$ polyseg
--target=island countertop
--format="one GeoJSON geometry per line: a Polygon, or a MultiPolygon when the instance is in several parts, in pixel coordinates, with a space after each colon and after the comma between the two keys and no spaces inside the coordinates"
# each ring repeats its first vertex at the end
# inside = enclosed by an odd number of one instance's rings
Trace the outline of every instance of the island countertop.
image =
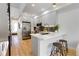
{"type": "Polygon", "coordinates": [[[32,34],[30,35],[44,40],[54,37],[53,38],[63,35],[65,35],[65,33],[59,32],[48,32],[48,34],[43,35],[40,33],[32,34]]]}

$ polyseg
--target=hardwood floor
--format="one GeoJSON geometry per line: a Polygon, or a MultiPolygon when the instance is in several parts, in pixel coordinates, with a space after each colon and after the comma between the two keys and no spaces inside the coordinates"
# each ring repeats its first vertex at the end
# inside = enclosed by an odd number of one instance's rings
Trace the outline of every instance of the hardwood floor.
{"type": "MultiPolygon", "coordinates": [[[[17,36],[13,36],[12,39],[12,43],[11,52],[11,56],[32,56],[32,44],[31,39],[25,40],[23,40],[20,42],[17,36]]],[[[76,54],[74,49],[69,49],[68,56],[75,56],[76,54]]]]}
{"type": "Polygon", "coordinates": [[[69,50],[67,56],[76,56],[76,50],[72,49],[67,49],[69,50]]]}
{"type": "Polygon", "coordinates": [[[17,36],[13,36],[12,38],[14,39],[12,39],[13,43],[12,41],[11,54],[13,56],[32,56],[32,50],[31,39],[25,40],[20,41],[22,42],[19,41],[17,36]]]}

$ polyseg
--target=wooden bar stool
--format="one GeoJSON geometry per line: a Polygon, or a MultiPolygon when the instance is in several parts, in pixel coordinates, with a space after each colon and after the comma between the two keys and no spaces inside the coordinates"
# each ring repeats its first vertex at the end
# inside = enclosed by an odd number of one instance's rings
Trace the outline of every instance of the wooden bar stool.
{"type": "Polygon", "coordinates": [[[59,41],[62,45],[63,54],[66,55],[67,55],[68,51],[68,47],[67,40],[60,39],[59,41]]]}
{"type": "Polygon", "coordinates": [[[54,48],[51,52],[50,56],[53,56],[51,55],[56,56],[63,56],[63,52],[61,43],[57,42],[54,42],[53,44],[54,48]]]}

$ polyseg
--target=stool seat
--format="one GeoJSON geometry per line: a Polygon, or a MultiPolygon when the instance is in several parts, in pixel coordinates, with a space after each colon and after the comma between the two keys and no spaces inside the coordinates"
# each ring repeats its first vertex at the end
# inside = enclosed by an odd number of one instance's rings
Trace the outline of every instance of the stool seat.
{"type": "Polygon", "coordinates": [[[63,39],[59,40],[59,42],[68,42],[65,40],[61,40],[63,39]]]}
{"type": "Polygon", "coordinates": [[[62,46],[59,42],[55,42],[54,41],[53,46],[59,47],[57,48],[62,48],[62,46]]]}

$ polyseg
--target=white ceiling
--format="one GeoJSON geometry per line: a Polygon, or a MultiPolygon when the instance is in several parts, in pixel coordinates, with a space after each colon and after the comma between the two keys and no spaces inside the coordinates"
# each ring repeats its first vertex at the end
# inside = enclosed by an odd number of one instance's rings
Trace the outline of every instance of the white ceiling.
{"type": "Polygon", "coordinates": [[[28,4],[30,3],[26,4],[26,6],[23,11],[24,12],[26,12],[32,14],[39,15],[46,10],[51,8],[52,4],[48,3],[36,3],[34,7],[33,8],[32,4],[28,4]]]}
{"type": "Polygon", "coordinates": [[[25,3],[11,3],[11,7],[15,7],[16,8],[20,10],[18,11],[22,11],[26,5],[25,3]]]}
{"type": "MultiPolygon", "coordinates": [[[[49,11],[54,9],[52,5],[52,3],[15,3],[11,3],[11,6],[17,8],[18,10],[23,12],[24,13],[30,14],[34,16],[38,16],[42,14],[43,12],[48,10],[49,11]],[[32,4],[36,5],[34,6],[32,6],[32,4]]],[[[57,8],[62,6],[68,3],[57,3],[56,5],[56,9],[57,8]]]]}

